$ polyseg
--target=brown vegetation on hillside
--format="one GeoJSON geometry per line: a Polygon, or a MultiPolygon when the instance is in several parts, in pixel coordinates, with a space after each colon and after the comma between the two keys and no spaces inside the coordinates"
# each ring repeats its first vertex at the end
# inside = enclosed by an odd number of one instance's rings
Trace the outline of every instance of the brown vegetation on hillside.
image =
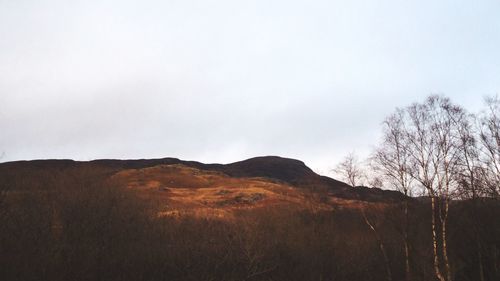
{"type": "MultiPolygon", "coordinates": [[[[284,196],[279,192],[292,187],[270,182],[259,191],[269,197],[260,198],[253,207],[248,203],[222,205],[220,210],[231,210],[231,219],[219,219],[213,216],[158,216],[165,206],[145,194],[166,194],[177,189],[187,193],[187,183],[199,184],[194,192],[207,192],[215,205],[209,205],[211,209],[217,209],[218,196],[230,196],[231,185],[218,189],[218,183],[226,182],[256,184],[265,179],[233,179],[217,173],[201,171],[181,166],[147,168],[143,173],[151,173],[151,180],[161,184],[139,185],[136,176],[142,173],[141,169],[118,172],[102,168],[76,167],[35,168],[4,165],[0,169],[4,194],[1,201],[0,260],[0,276],[2,280],[286,280],[386,280],[389,269],[393,280],[403,280],[404,272],[401,205],[397,203],[363,203],[359,201],[350,201],[355,208],[339,207],[335,198],[330,196],[329,209],[317,209],[313,207],[324,204],[324,194],[295,191],[285,202],[293,202],[293,196],[307,200],[298,205],[288,204],[260,204],[273,196],[284,196]],[[196,173],[200,180],[190,179],[167,186],[161,185],[172,180],[167,173],[155,173],[169,169],[183,173],[196,173]],[[131,185],[121,185],[115,178],[126,179],[131,185]],[[366,224],[366,218],[376,230],[377,234],[366,224]],[[380,243],[384,244],[384,253],[380,249],[380,243]],[[358,207],[364,207],[364,216],[358,207]]],[[[498,276],[498,254],[500,227],[497,219],[500,214],[500,205],[495,201],[486,201],[477,208],[479,220],[470,217],[468,201],[452,205],[450,213],[450,258],[456,280],[473,280],[477,273],[475,262],[476,250],[468,241],[481,240],[485,279],[494,281],[498,276]],[[470,227],[473,223],[482,231],[477,237],[470,227]]],[[[412,280],[433,280],[429,231],[430,224],[427,203],[411,202],[409,219],[412,226],[410,231],[412,280]]]]}
{"type": "MultiPolygon", "coordinates": [[[[221,172],[197,169],[180,164],[162,165],[140,169],[129,169],[121,171],[111,177],[111,181],[115,183],[133,190],[138,191],[138,195],[149,200],[156,202],[160,210],[159,215],[193,215],[197,217],[204,217],[233,218],[233,214],[236,210],[240,210],[279,206],[291,209],[302,210],[311,208],[311,192],[290,185],[284,182],[262,178],[241,178],[231,177],[221,172]]],[[[328,204],[329,199],[322,202],[314,201],[314,210],[330,210],[332,205],[328,204]]],[[[348,205],[350,201],[339,199],[336,201],[345,201],[344,204],[348,205]]]]}

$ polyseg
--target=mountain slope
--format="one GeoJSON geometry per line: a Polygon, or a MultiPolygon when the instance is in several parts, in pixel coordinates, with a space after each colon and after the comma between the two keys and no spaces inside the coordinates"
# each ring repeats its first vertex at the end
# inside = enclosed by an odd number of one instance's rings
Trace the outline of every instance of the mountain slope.
{"type": "Polygon", "coordinates": [[[212,171],[219,172],[234,178],[252,178],[256,177],[284,183],[298,188],[326,192],[331,196],[346,199],[377,202],[391,202],[401,200],[404,196],[399,192],[363,187],[352,187],[340,181],[324,176],[318,175],[302,162],[298,160],[273,156],[263,156],[249,159],[229,164],[206,164],[194,161],[185,161],[175,158],[124,160],[105,159],[89,161],[57,160],[41,160],[9,162],[0,164],[0,170],[20,171],[25,171],[47,169],[55,169],[59,170],[70,169],[81,169],[85,168],[102,169],[103,173],[110,175],[129,169],[143,169],[163,165],[181,165],[205,171],[212,171]]]}

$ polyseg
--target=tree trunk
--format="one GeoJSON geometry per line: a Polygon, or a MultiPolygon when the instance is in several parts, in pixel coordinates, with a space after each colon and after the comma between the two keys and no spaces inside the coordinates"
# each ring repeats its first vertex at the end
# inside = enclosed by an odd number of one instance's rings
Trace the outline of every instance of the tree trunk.
{"type": "Polygon", "coordinates": [[[440,269],[439,262],[438,250],[437,237],[436,215],[436,198],[433,194],[431,197],[432,219],[431,224],[432,222],[432,234],[433,246],[434,268],[435,274],[437,278],[441,281],[446,281],[446,280],[442,274],[440,269]]]}
{"type": "Polygon", "coordinates": [[[478,201],[475,190],[473,187],[473,220],[474,232],[476,244],[476,248],[478,261],[479,277],[479,281],[485,281],[484,272],[482,253],[482,249],[481,245],[479,229],[478,220],[478,214],[477,209],[478,201]]]}
{"type": "Polygon", "coordinates": [[[478,260],[479,273],[480,281],[485,281],[483,264],[482,257],[481,247],[478,235],[476,238],[476,241],[478,260]]]}
{"type": "Polygon", "coordinates": [[[378,234],[377,230],[376,229],[370,222],[367,217],[364,209],[362,209],[362,214],[366,224],[368,225],[373,232],[376,239],[379,245],[380,250],[383,257],[387,275],[387,279],[388,281],[392,281],[392,272],[390,267],[390,263],[382,240],[378,234]]]}
{"type": "Polygon", "coordinates": [[[494,246],[492,247],[493,265],[493,269],[496,277],[500,277],[498,266],[498,265],[500,262],[498,260],[498,250],[496,246],[494,246]]]}
{"type": "Polygon", "coordinates": [[[442,246],[442,252],[445,269],[447,280],[448,281],[452,281],[450,266],[448,257],[447,246],[447,228],[446,230],[447,224],[447,219],[449,208],[449,204],[448,199],[444,199],[444,212],[441,221],[442,246]]]}
{"type": "MultiPolygon", "coordinates": [[[[405,197],[404,206],[404,214],[405,218],[404,227],[404,242],[405,262],[405,273],[406,281],[411,281],[411,277],[409,255],[409,226],[408,204],[408,199],[406,198],[405,197]]],[[[406,197],[406,193],[405,191],[405,195],[406,197]]]]}

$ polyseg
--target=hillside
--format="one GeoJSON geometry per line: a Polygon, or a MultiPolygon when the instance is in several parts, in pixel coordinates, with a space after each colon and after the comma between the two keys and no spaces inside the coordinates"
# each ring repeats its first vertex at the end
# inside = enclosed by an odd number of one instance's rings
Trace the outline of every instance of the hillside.
{"type": "MultiPolygon", "coordinates": [[[[1,261],[5,266],[0,269],[1,280],[267,280],[387,280],[389,267],[395,280],[404,280],[404,248],[401,229],[407,219],[411,229],[409,240],[412,251],[413,280],[432,280],[432,253],[430,229],[431,216],[429,203],[423,200],[411,200],[408,217],[402,213],[402,195],[396,192],[362,187],[351,187],[337,180],[316,174],[301,161],[277,157],[260,157],[229,164],[207,164],[170,158],[143,160],[102,160],[88,161],[52,160],[20,161],[0,164],[0,235],[1,261]],[[381,242],[386,250],[387,260],[382,259],[381,242]]],[[[500,207],[497,200],[482,200],[478,202],[456,202],[450,205],[450,260],[455,264],[463,264],[456,271],[457,276],[476,276],[476,244],[468,242],[476,239],[487,249],[498,249],[500,233],[498,221],[500,207]]],[[[483,251],[485,280],[497,280],[497,252],[483,251]]],[[[456,280],[476,280],[471,277],[456,280]]]]}
{"type": "Polygon", "coordinates": [[[49,175],[55,172],[65,174],[84,174],[92,171],[91,175],[84,177],[89,181],[104,181],[111,185],[117,185],[136,191],[139,196],[157,204],[160,209],[160,215],[176,215],[187,214],[192,215],[231,218],[235,210],[245,210],[268,207],[282,207],[294,209],[307,209],[326,210],[334,208],[355,207],[365,202],[384,203],[396,202],[403,198],[400,193],[365,187],[352,187],[342,182],[316,174],[301,161],[273,156],[253,158],[230,164],[207,164],[191,161],[185,161],[174,158],[131,160],[96,160],[92,161],[48,160],[20,161],[0,164],[0,171],[4,179],[23,178],[28,179],[39,173],[49,175]]]}
{"type": "Polygon", "coordinates": [[[56,169],[79,168],[100,168],[104,171],[116,172],[129,169],[139,169],[153,167],[161,165],[174,165],[178,164],[189,167],[207,171],[217,171],[236,178],[257,177],[267,178],[268,180],[281,181],[296,187],[313,189],[318,188],[328,188],[328,191],[334,196],[347,199],[357,199],[367,201],[384,201],[399,200],[403,198],[401,193],[393,191],[362,187],[352,187],[345,183],[325,176],[320,176],[314,172],[301,161],[292,159],[275,156],[266,156],[262,157],[257,157],[225,165],[223,164],[206,164],[194,161],[186,161],[175,158],[147,159],[129,160],[118,160],[106,159],[87,161],[61,160],[43,160],[19,161],[0,163],[0,169],[56,169]]]}
{"type": "MultiPolygon", "coordinates": [[[[82,169],[94,168],[112,174],[131,169],[137,170],[159,166],[180,165],[204,171],[218,172],[232,178],[248,178],[261,177],[263,181],[280,182],[294,187],[312,190],[326,190],[330,196],[346,199],[379,202],[397,201],[404,197],[399,192],[363,187],[352,187],[345,183],[325,176],[318,175],[302,162],[298,160],[273,156],[266,156],[253,158],[229,164],[206,164],[194,161],[186,161],[175,158],[127,160],[113,160],[107,159],[88,161],[58,160],[37,160],[0,163],[0,170],[9,170],[18,171],[34,169],[55,169],[62,170],[72,168],[82,169]]],[[[185,178],[193,176],[185,174],[185,178]]]]}

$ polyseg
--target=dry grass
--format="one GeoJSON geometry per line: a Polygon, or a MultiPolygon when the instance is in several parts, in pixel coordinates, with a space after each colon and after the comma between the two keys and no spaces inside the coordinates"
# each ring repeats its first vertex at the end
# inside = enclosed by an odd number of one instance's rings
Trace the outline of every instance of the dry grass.
{"type": "MultiPolygon", "coordinates": [[[[161,211],[159,215],[173,216],[190,215],[198,217],[232,218],[234,211],[249,210],[277,205],[299,210],[305,209],[327,210],[333,208],[329,202],[319,202],[310,196],[310,192],[282,183],[274,182],[264,178],[238,178],[230,177],[222,173],[197,169],[181,165],[161,165],[149,168],[124,170],[114,175],[112,179],[129,188],[138,191],[139,196],[156,201],[160,206],[161,211]]],[[[347,206],[354,204],[354,201],[335,198],[329,198],[334,204],[347,206]]]]}

